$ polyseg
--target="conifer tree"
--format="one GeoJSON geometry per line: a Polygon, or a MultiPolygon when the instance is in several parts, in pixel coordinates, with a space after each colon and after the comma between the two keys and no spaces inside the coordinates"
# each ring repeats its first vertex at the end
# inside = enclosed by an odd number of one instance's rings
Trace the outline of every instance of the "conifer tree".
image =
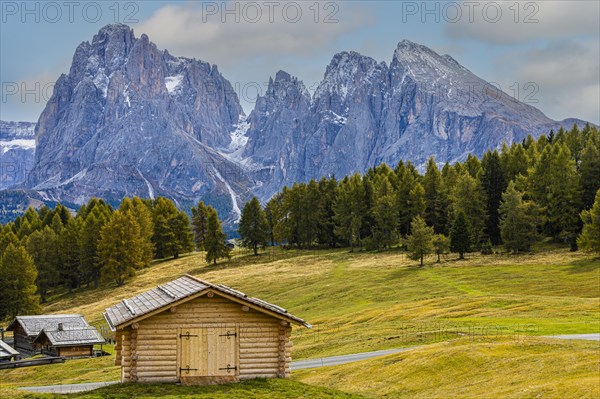
{"type": "Polygon", "coordinates": [[[373,235],[373,239],[377,248],[384,248],[391,247],[396,240],[396,231],[398,212],[396,205],[396,195],[390,182],[388,177],[384,175],[375,176],[374,183],[374,199],[373,216],[374,220],[373,235]]]}
{"type": "Polygon", "coordinates": [[[131,211],[118,211],[113,212],[113,218],[101,228],[100,241],[98,244],[98,251],[101,262],[101,280],[105,282],[113,281],[119,286],[123,285],[127,279],[135,275],[135,270],[144,267],[144,256],[141,244],[143,240],[140,229],[135,217],[131,211]]]}
{"type": "Polygon", "coordinates": [[[533,243],[537,240],[536,221],[533,206],[532,204],[523,200],[523,194],[516,190],[515,182],[510,182],[507,189],[502,196],[502,201],[499,209],[500,221],[500,229],[502,240],[506,249],[513,252],[529,251],[533,243]]]}
{"type": "Polygon", "coordinates": [[[437,263],[441,263],[441,258],[440,260],[441,255],[446,254],[449,252],[450,248],[450,241],[448,237],[442,234],[436,234],[433,239],[433,243],[436,255],[437,255],[437,263]]]}
{"type": "Polygon", "coordinates": [[[600,132],[596,129],[591,129],[589,136],[581,153],[581,159],[579,165],[582,202],[581,205],[583,209],[587,209],[591,208],[594,202],[596,192],[600,187],[600,132]]]}
{"type": "Polygon", "coordinates": [[[80,257],[79,270],[82,283],[91,284],[96,288],[99,286],[101,274],[101,261],[99,257],[98,248],[102,228],[112,217],[112,210],[102,201],[94,201],[88,204],[87,209],[78,216],[82,221],[80,237],[80,257]]]}
{"type": "Polygon", "coordinates": [[[575,239],[579,228],[579,217],[581,198],[579,190],[580,184],[574,160],[571,158],[570,151],[564,143],[558,142],[552,145],[546,145],[539,159],[529,174],[528,182],[531,196],[543,211],[544,221],[544,229],[547,234],[557,240],[567,243],[575,239]]]}
{"type": "Polygon", "coordinates": [[[458,211],[453,222],[450,235],[450,250],[453,252],[458,253],[460,259],[464,259],[464,254],[471,250],[471,229],[468,220],[463,211],[458,211]]]}
{"type": "Polygon", "coordinates": [[[226,235],[223,233],[220,221],[216,210],[210,207],[208,208],[207,233],[205,242],[206,258],[207,262],[216,265],[219,258],[230,258],[230,249],[225,244],[226,235]]]}
{"type": "Polygon", "coordinates": [[[171,200],[163,197],[160,197],[154,201],[152,213],[154,232],[152,240],[155,247],[155,258],[162,258],[172,256],[177,259],[180,254],[193,250],[193,235],[191,230],[188,216],[177,209],[171,200]]]}
{"type": "Polygon", "coordinates": [[[238,231],[244,246],[253,250],[254,255],[258,255],[258,249],[268,245],[269,235],[269,226],[264,212],[257,198],[253,197],[243,208],[239,225],[238,231]]]}
{"type": "Polygon", "coordinates": [[[580,249],[587,252],[593,252],[600,256],[600,188],[596,194],[595,201],[591,209],[582,211],[581,218],[584,224],[583,230],[577,242],[580,249]]]}
{"type": "Polygon", "coordinates": [[[58,240],[56,235],[50,227],[46,226],[41,230],[33,232],[27,239],[26,248],[33,260],[38,273],[36,279],[37,291],[43,304],[47,301],[47,294],[49,289],[57,284],[59,273],[60,260],[58,250],[58,240]]]}
{"type": "Polygon", "coordinates": [[[202,200],[197,205],[191,209],[192,215],[192,227],[194,235],[194,240],[197,252],[204,250],[204,243],[206,238],[207,230],[207,224],[208,210],[206,206],[202,200]]]}
{"type": "Polygon", "coordinates": [[[335,230],[337,235],[348,243],[353,251],[356,245],[362,247],[362,241],[361,230],[366,211],[364,186],[362,183],[362,178],[358,173],[349,177],[343,179],[339,186],[334,207],[335,216],[334,217],[336,224],[335,230]]]}
{"type": "Polygon", "coordinates": [[[424,256],[433,252],[434,246],[433,247],[434,229],[431,227],[427,226],[423,218],[419,216],[416,216],[411,223],[411,233],[407,239],[407,245],[409,253],[409,257],[414,260],[420,260],[420,266],[424,266],[424,256]]]}
{"type": "Polygon", "coordinates": [[[81,220],[77,219],[69,218],[66,225],[62,229],[58,235],[58,242],[60,254],[60,264],[59,269],[60,277],[69,291],[80,286],[80,250],[81,220]]]}
{"type": "MultiPolygon", "coordinates": [[[[334,208],[335,198],[337,186],[337,181],[333,178],[326,179],[324,178],[319,181],[319,191],[321,199],[321,207],[320,211],[317,235],[317,242],[323,245],[327,245],[330,247],[335,247],[337,242],[337,237],[335,233],[334,208]]],[[[265,211],[269,225],[271,225],[272,215],[270,213],[270,209],[266,208],[265,211]]]]}
{"type": "Polygon", "coordinates": [[[154,257],[154,243],[151,241],[154,234],[151,205],[146,203],[138,197],[134,197],[132,198],[125,198],[122,202],[119,209],[123,211],[131,211],[137,222],[140,228],[140,233],[142,238],[141,245],[141,249],[143,256],[143,260],[144,266],[148,266],[154,257]]]}
{"type": "Polygon", "coordinates": [[[401,235],[407,235],[410,230],[410,226],[413,218],[421,214],[421,210],[424,210],[424,189],[415,187],[419,182],[420,177],[416,169],[412,163],[408,162],[406,165],[401,161],[396,168],[396,172],[398,183],[398,188],[396,194],[396,203],[398,210],[398,230],[401,235]]]}
{"type": "Polygon", "coordinates": [[[447,202],[443,185],[442,175],[437,166],[433,157],[431,157],[428,161],[425,174],[423,180],[423,187],[425,191],[425,202],[426,206],[425,211],[425,220],[428,225],[432,226],[437,233],[445,232],[446,228],[447,202]]]}
{"type": "Polygon", "coordinates": [[[0,239],[0,255],[2,255],[8,246],[12,243],[15,247],[20,245],[20,241],[16,234],[11,229],[10,225],[7,225],[3,230],[0,239]]]}
{"type": "Polygon", "coordinates": [[[40,312],[39,297],[36,293],[37,289],[35,283],[37,276],[37,272],[32,258],[23,247],[9,243],[0,259],[0,320],[26,314],[36,314],[40,312]]]}
{"type": "Polygon", "coordinates": [[[486,206],[487,216],[485,231],[492,244],[497,245],[501,240],[499,226],[499,208],[503,193],[506,189],[507,183],[504,177],[501,165],[500,157],[497,151],[492,152],[488,151],[484,156],[482,162],[482,172],[480,176],[481,184],[484,191],[487,202],[486,206]]]}
{"type": "Polygon", "coordinates": [[[458,179],[454,188],[453,199],[453,211],[455,215],[461,211],[467,219],[469,225],[471,236],[471,244],[477,246],[484,241],[485,235],[484,236],[485,223],[487,216],[486,208],[485,193],[479,181],[471,176],[467,173],[463,173],[458,179]]]}

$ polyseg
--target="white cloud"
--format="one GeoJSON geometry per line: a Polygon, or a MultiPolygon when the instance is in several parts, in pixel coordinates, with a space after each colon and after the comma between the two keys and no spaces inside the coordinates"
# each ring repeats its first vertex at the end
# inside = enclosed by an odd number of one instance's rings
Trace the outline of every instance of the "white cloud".
{"type": "Polygon", "coordinates": [[[599,124],[600,118],[600,39],[593,40],[569,40],[557,42],[528,51],[524,51],[499,60],[501,73],[505,80],[505,84],[509,86],[516,82],[522,87],[529,82],[534,82],[540,90],[535,96],[540,102],[533,105],[539,108],[553,119],[564,119],[570,117],[576,117],[599,124]]]}
{"type": "Polygon", "coordinates": [[[269,2],[236,2],[227,3],[227,9],[237,11],[231,14],[226,14],[222,2],[212,2],[208,4],[215,8],[208,9],[206,5],[169,5],[158,10],[148,19],[135,27],[136,36],[145,33],[161,48],[166,48],[173,54],[203,59],[224,67],[245,62],[244,57],[259,57],[266,60],[280,58],[289,55],[311,55],[337,40],[343,35],[370,24],[373,20],[369,12],[361,7],[345,3],[338,3],[339,10],[332,8],[325,10],[322,6],[317,15],[313,2],[275,2],[278,6],[268,7],[269,2]],[[250,3],[258,6],[247,7],[250,3]]]}
{"type": "MultiPolygon", "coordinates": [[[[600,33],[600,2],[596,1],[580,0],[569,1],[563,0],[546,0],[542,1],[461,1],[462,16],[455,23],[447,21],[445,31],[451,38],[473,40],[494,44],[506,44],[527,42],[540,39],[561,38],[567,36],[582,36],[598,37],[600,33]]],[[[450,18],[455,18],[453,13],[450,18]]]]}

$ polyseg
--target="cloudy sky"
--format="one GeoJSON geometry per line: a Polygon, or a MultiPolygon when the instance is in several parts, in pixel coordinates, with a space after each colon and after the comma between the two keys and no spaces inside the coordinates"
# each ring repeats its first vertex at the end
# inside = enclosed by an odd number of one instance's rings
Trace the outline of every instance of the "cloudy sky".
{"type": "Polygon", "coordinates": [[[36,121],[52,91],[52,85],[59,75],[68,71],[75,48],[83,41],[89,41],[100,28],[109,23],[121,22],[132,26],[136,36],[146,33],[152,41],[172,54],[191,57],[217,64],[220,70],[233,84],[247,112],[251,111],[254,98],[263,91],[269,78],[282,69],[303,80],[310,90],[317,85],[333,55],[341,51],[354,50],[389,64],[398,42],[407,39],[423,44],[442,54],[449,54],[480,77],[494,83],[506,92],[539,108],[550,117],[559,120],[573,116],[600,124],[600,2],[596,1],[378,1],[188,1],[174,2],[152,1],[123,1],[24,2],[3,0],[0,4],[0,80],[2,84],[0,119],[36,121]]]}

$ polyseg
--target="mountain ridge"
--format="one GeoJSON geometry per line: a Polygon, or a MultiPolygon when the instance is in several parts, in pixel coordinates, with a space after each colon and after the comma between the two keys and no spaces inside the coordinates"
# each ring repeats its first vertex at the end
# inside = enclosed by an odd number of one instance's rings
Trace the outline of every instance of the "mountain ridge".
{"type": "Polygon", "coordinates": [[[103,27],[89,42],[82,42],[75,51],[69,73],[59,76],[52,95],[35,126],[36,146],[34,163],[22,188],[38,191],[46,198],[80,204],[96,195],[117,203],[124,196],[136,195],[144,197],[169,196],[181,207],[188,208],[199,200],[214,204],[230,225],[238,221],[243,203],[256,194],[263,203],[285,185],[332,175],[340,177],[367,169],[382,162],[395,165],[401,158],[422,166],[432,154],[440,162],[462,160],[469,152],[479,156],[489,148],[497,148],[504,142],[520,141],[528,134],[537,135],[564,125],[584,122],[577,119],[554,121],[535,108],[496,90],[448,55],[440,55],[426,46],[405,40],[398,43],[389,65],[353,51],[336,53],[326,69],[322,80],[312,95],[301,80],[282,70],[277,71],[249,114],[245,114],[231,84],[219,71],[217,66],[204,61],[171,55],[167,50],[159,50],[144,33],[138,39],[128,25],[116,24],[103,27]],[[480,91],[470,89],[475,84],[482,87],[480,91]]]}

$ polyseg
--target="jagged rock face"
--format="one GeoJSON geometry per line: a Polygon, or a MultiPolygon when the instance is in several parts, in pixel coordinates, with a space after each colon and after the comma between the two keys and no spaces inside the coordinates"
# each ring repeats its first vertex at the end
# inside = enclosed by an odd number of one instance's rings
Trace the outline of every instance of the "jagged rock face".
{"type": "Polygon", "coordinates": [[[153,196],[166,195],[179,202],[191,202],[209,195],[221,194],[230,203],[229,209],[236,208],[235,197],[231,195],[232,187],[248,185],[240,168],[213,149],[228,145],[231,140],[229,133],[244,113],[230,83],[218,72],[217,67],[200,61],[173,57],[166,51],[161,51],[143,34],[138,40],[126,25],[111,25],[102,29],[90,43],[84,42],[77,48],[69,74],[59,77],[53,95],[39,119],[36,129],[37,143],[36,164],[27,181],[29,187],[45,192],[50,196],[82,204],[94,195],[117,201],[127,195],[153,196]],[[228,182],[224,176],[236,177],[228,182]]]}
{"type": "Polygon", "coordinates": [[[34,134],[35,123],[25,122],[8,122],[0,121],[0,190],[18,186],[24,182],[29,171],[33,168],[35,152],[35,132],[34,134]]]}
{"type": "Polygon", "coordinates": [[[401,158],[422,166],[432,154],[438,162],[463,160],[469,152],[480,155],[489,149],[559,127],[583,122],[576,120],[555,122],[533,107],[517,101],[489,85],[447,55],[441,56],[426,47],[407,41],[400,42],[389,65],[354,52],[345,52],[335,55],[326,70],[322,81],[312,96],[301,81],[280,70],[271,81],[264,96],[259,97],[252,113],[246,118],[230,83],[211,64],[186,58],[178,58],[156,48],[144,34],[137,39],[126,25],[109,25],[101,30],[90,43],[84,42],[76,50],[70,72],[58,79],[52,96],[36,125],[35,165],[27,177],[25,187],[38,191],[45,198],[80,204],[97,195],[116,203],[129,194],[147,197],[166,195],[184,208],[201,199],[215,205],[230,225],[238,220],[242,204],[254,194],[264,202],[286,185],[333,175],[339,178],[384,162],[394,166],[401,158]]]}
{"type": "Polygon", "coordinates": [[[548,118],[539,110],[516,100],[473,74],[448,55],[440,56],[429,48],[407,41],[401,41],[397,47],[390,66],[354,52],[336,54],[325,72],[324,78],[312,97],[306,112],[307,98],[303,97],[302,108],[293,106],[301,82],[281,72],[293,85],[287,85],[282,93],[270,91],[260,100],[249,118],[252,122],[250,139],[244,153],[248,164],[257,163],[271,168],[274,183],[262,186],[259,195],[264,201],[284,184],[333,175],[340,177],[356,172],[364,172],[370,167],[385,162],[393,166],[401,159],[411,161],[421,167],[432,154],[438,162],[453,162],[465,159],[469,152],[480,156],[489,149],[500,147],[505,140],[509,143],[521,140],[529,134],[538,135],[551,129],[583,122],[575,120],[556,122],[548,118]],[[290,176],[290,180],[276,176],[290,176]]]}

